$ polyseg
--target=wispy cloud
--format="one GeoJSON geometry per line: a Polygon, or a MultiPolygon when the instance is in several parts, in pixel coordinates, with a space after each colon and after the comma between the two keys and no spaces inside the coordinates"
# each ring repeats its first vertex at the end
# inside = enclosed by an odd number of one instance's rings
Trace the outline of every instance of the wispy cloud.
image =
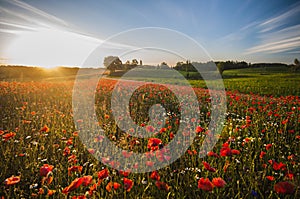
{"type": "Polygon", "coordinates": [[[10,0],[9,2],[14,5],[24,9],[32,13],[34,13],[45,19],[46,19],[54,23],[59,24],[64,26],[68,26],[68,22],[67,24],[65,21],[58,18],[41,10],[34,7],[24,2],[23,2],[16,0],[10,0]]]}
{"type": "Polygon", "coordinates": [[[290,51],[286,53],[290,54],[300,54],[300,50],[295,50],[297,51],[290,51]]]}
{"type": "Polygon", "coordinates": [[[268,19],[260,22],[258,26],[259,31],[257,32],[258,44],[247,49],[244,54],[265,53],[271,54],[274,53],[290,52],[299,50],[300,46],[300,24],[295,25],[295,21],[300,15],[300,3],[295,3],[290,9],[285,12],[268,19]],[[294,21],[294,24],[289,22],[294,21]]]}
{"type": "MultiPolygon", "coordinates": [[[[79,40],[81,38],[99,44],[105,40],[103,40],[98,38],[86,32],[73,27],[72,24],[68,23],[65,21],[57,17],[45,12],[26,3],[16,0],[6,0],[6,2],[10,4],[10,7],[6,7],[0,6],[0,12],[3,16],[0,21],[1,27],[0,32],[15,34],[21,34],[25,31],[38,31],[47,29],[61,31],[70,33],[77,36],[79,40]],[[19,8],[21,12],[18,12],[19,8]]],[[[105,46],[109,49],[109,45],[112,48],[129,48],[130,46],[122,44],[119,44],[111,42],[106,42],[105,46]]]]}
{"type": "Polygon", "coordinates": [[[296,37],[282,40],[271,42],[266,44],[262,44],[251,48],[249,48],[245,54],[249,54],[263,52],[271,53],[275,53],[287,51],[298,47],[300,46],[300,36],[298,37],[296,37]]]}
{"type": "Polygon", "coordinates": [[[26,3],[16,0],[8,1],[6,0],[5,3],[0,5],[0,14],[1,18],[0,23],[0,34],[6,33],[11,34],[12,42],[6,48],[4,57],[6,57],[11,64],[42,65],[41,66],[49,65],[53,66],[62,64],[67,65],[80,65],[96,47],[102,44],[102,48],[108,50],[108,52],[120,51],[120,49],[126,50],[134,48],[134,47],[119,43],[107,42],[75,27],[71,24],[59,18],[26,3]],[[30,48],[26,48],[26,46],[30,46],[30,48]]]}
{"type": "Polygon", "coordinates": [[[262,29],[260,32],[267,32],[279,27],[285,24],[287,24],[285,23],[296,15],[300,13],[300,3],[296,3],[291,9],[287,11],[282,14],[276,16],[265,21],[259,25],[262,29]]]}
{"type": "Polygon", "coordinates": [[[226,43],[229,42],[236,41],[240,41],[246,38],[247,36],[247,35],[251,34],[251,32],[255,30],[256,26],[260,23],[256,21],[254,21],[242,27],[236,31],[226,35],[218,39],[218,41],[221,41],[226,43]]]}
{"type": "MultiPolygon", "coordinates": [[[[32,31],[36,29],[34,28],[29,26],[23,25],[18,24],[9,22],[0,21],[0,24],[7,27],[12,28],[14,28],[26,30],[32,30],[32,31]]],[[[16,30],[15,32],[17,32],[16,30]]]]}

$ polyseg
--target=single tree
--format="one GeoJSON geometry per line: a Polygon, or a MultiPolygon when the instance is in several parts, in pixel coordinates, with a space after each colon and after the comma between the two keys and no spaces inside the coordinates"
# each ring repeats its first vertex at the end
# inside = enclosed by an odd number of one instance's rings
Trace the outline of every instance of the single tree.
{"type": "Polygon", "coordinates": [[[114,56],[109,56],[104,58],[104,62],[103,63],[106,68],[111,72],[109,73],[113,73],[116,70],[121,70],[122,68],[122,61],[118,58],[120,57],[114,56]]]}
{"type": "Polygon", "coordinates": [[[138,60],[137,59],[133,59],[131,63],[133,66],[137,66],[138,64],[138,60]]]}
{"type": "Polygon", "coordinates": [[[298,58],[294,59],[294,65],[292,65],[291,69],[294,73],[295,72],[300,68],[300,63],[298,59],[296,59],[298,58]]]}
{"type": "Polygon", "coordinates": [[[170,68],[166,62],[162,62],[159,67],[162,69],[170,69],[170,68]]]}

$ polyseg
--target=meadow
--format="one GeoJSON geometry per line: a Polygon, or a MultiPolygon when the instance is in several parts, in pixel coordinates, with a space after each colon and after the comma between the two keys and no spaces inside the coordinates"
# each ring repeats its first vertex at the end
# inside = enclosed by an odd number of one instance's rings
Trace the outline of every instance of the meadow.
{"type": "MultiPolygon", "coordinates": [[[[104,137],[91,133],[92,145],[86,146],[80,139],[80,132],[74,125],[83,121],[74,121],[72,107],[72,94],[74,82],[72,79],[65,80],[25,81],[0,81],[1,112],[0,129],[1,142],[0,147],[0,197],[5,198],[171,198],[300,198],[300,152],[299,148],[300,138],[300,73],[281,72],[274,69],[245,69],[225,71],[223,75],[226,89],[227,107],[226,118],[222,132],[216,145],[204,158],[199,158],[199,149],[205,137],[210,135],[207,130],[210,119],[210,96],[202,80],[190,80],[200,105],[199,109],[200,113],[199,119],[187,118],[186,122],[192,124],[192,132],[180,132],[187,136],[194,133],[196,136],[191,146],[178,160],[156,171],[138,174],[131,172],[130,166],[125,170],[114,169],[110,166],[118,167],[118,162],[110,160],[109,154],[102,160],[105,164],[97,160],[94,156],[104,137]]],[[[157,152],[176,137],[179,123],[180,105],[173,93],[164,87],[150,84],[140,88],[130,99],[131,118],[139,125],[155,133],[152,138],[140,138],[132,136],[118,128],[111,110],[110,98],[117,80],[107,78],[100,80],[97,88],[95,102],[97,110],[98,125],[102,127],[107,138],[123,150],[124,158],[131,157],[131,151],[147,153],[150,158],[143,167],[156,167],[150,160],[154,158],[161,162],[168,162],[168,152],[162,154],[157,152]],[[150,106],[163,101],[169,114],[162,128],[157,129],[148,125],[149,120],[148,111],[150,106]]],[[[128,81],[128,88],[136,83],[128,81]]],[[[139,159],[136,164],[131,166],[138,167],[139,159]]],[[[170,83],[175,80],[165,80],[170,83]]]]}

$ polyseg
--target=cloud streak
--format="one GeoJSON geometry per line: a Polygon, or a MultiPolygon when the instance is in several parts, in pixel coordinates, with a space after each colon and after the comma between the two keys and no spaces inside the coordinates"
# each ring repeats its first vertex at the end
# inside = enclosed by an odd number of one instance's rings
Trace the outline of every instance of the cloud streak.
{"type": "Polygon", "coordinates": [[[300,16],[300,3],[295,3],[291,9],[281,14],[277,15],[272,18],[263,21],[259,23],[258,28],[261,30],[257,32],[257,37],[259,40],[258,44],[249,48],[245,50],[244,54],[246,55],[258,53],[265,53],[269,54],[278,53],[288,53],[291,51],[295,52],[299,51],[300,45],[300,24],[296,25],[289,23],[296,19],[300,16]]]}
{"type": "Polygon", "coordinates": [[[242,27],[238,30],[234,32],[224,36],[218,39],[218,41],[226,42],[239,41],[240,41],[246,38],[247,36],[247,35],[251,34],[251,33],[256,27],[259,23],[260,22],[254,21],[242,27]]]}
{"type": "Polygon", "coordinates": [[[0,34],[10,34],[12,38],[12,42],[4,49],[5,57],[13,64],[40,65],[58,65],[62,64],[69,65],[80,65],[85,58],[98,46],[102,43],[102,48],[106,49],[110,52],[115,50],[126,49],[126,50],[134,48],[134,47],[119,43],[109,42],[91,35],[76,28],[72,27],[72,25],[61,19],[23,2],[16,0],[6,1],[6,4],[1,4],[0,9],[0,14],[1,18],[0,23],[0,34]],[[50,53],[54,56],[48,61],[50,53]],[[24,46],[30,46],[30,48],[24,48],[24,46]],[[35,55],[39,54],[39,58],[35,55]]]}
{"type": "Polygon", "coordinates": [[[300,46],[300,36],[298,37],[296,37],[282,40],[260,45],[250,48],[249,48],[245,54],[250,54],[262,52],[273,53],[283,52],[286,51],[291,50],[300,46]]]}
{"type": "Polygon", "coordinates": [[[265,33],[263,32],[267,32],[279,27],[285,24],[286,22],[287,21],[292,18],[296,15],[300,13],[300,3],[296,3],[292,8],[284,13],[272,18],[265,21],[259,25],[262,29],[260,32],[265,33]]]}
{"type": "Polygon", "coordinates": [[[68,26],[68,23],[67,23],[63,20],[56,17],[43,11],[32,6],[26,3],[16,0],[10,0],[9,2],[14,5],[24,9],[32,13],[34,13],[41,17],[50,21],[57,24],[65,26],[68,26]]]}

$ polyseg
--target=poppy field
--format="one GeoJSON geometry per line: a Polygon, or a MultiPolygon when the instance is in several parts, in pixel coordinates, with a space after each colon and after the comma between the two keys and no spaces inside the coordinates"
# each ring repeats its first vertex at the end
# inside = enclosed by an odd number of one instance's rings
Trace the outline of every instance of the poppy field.
{"type": "MultiPolygon", "coordinates": [[[[132,128],[125,132],[118,128],[111,110],[111,96],[117,80],[109,79],[101,79],[96,91],[95,102],[98,124],[104,131],[106,137],[115,145],[122,149],[124,159],[129,158],[135,152],[145,153],[149,160],[142,161],[136,160],[136,164],[128,165],[127,169],[117,169],[121,163],[111,160],[110,154],[98,161],[97,150],[107,150],[101,144],[105,136],[94,133],[89,134],[91,143],[87,145],[80,140],[81,132],[74,124],[81,124],[80,120],[74,121],[72,105],[73,81],[9,82],[0,82],[0,117],[0,160],[0,198],[138,198],[298,198],[300,194],[300,97],[295,95],[274,96],[255,93],[241,93],[237,91],[226,91],[227,107],[222,133],[218,137],[218,142],[203,158],[199,158],[199,150],[205,137],[210,135],[208,124],[210,120],[210,96],[208,90],[201,88],[193,88],[199,103],[200,116],[185,118],[184,122],[180,119],[181,105],[176,98],[166,87],[152,84],[140,87],[130,98],[130,113],[133,121],[148,132],[154,133],[152,137],[142,138],[130,135],[130,131],[135,132],[132,128]],[[169,151],[161,150],[180,133],[184,136],[195,135],[190,147],[180,158],[164,167],[150,172],[142,173],[133,173],[131,169],[140,167],[156,167],[154,160],[167,163],[170,159],[169,151]],[[165,107],[167,114],[163,123],[159,120],[161,128],[150,125],[148,112],[151,106],[160,103],[165,107]],[[190,130],[178,132],[179,126],[182,122],[189,124],[190,130]]],[[[129,88],[134,82],[126,82],[129,88]]]]}

